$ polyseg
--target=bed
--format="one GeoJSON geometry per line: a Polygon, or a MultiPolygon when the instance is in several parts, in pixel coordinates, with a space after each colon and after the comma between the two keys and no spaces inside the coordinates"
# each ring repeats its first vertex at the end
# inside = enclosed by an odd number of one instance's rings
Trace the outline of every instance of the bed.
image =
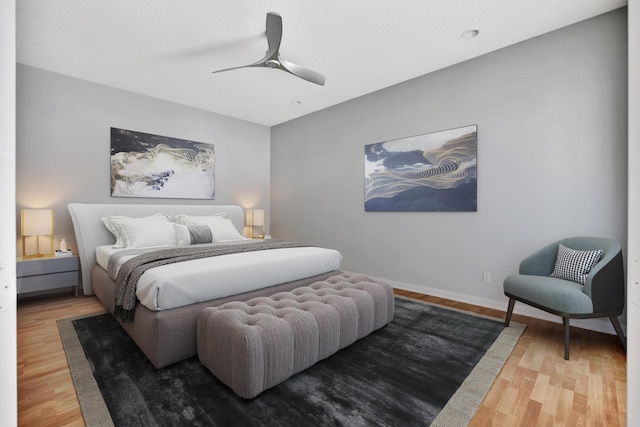
{"type": "MultiPolygon", "coordinates": [[[[206,279],[207,286],[195,285],[205,288],[218,277],[225,278],[217,282],[233,283],[210,299],[199,294],[198,299],[186,304],[182,301],[177,303],[184,296],[176,294],[167,300],[172,304],[161,306],[136,304],[134,321],[117,320],[156,368],[160,368],[197,355],[196,328],[197,316],[203,307],[215,306],[234,300],[246,300],[259,296],[265,296],[303,286],[336,274],[340,266],[341,256],[338,252],[329,249],[301,247],[300,251],[327,250],[319,261],[307,262],[304,253],[298,265],[309,264],[311,268],[298,270],[273,263],[269,254],[287,250],[295,252],[295,248],[259,251],[246,254],[221,255],[210,259],[219,268],[227,264],[236,266],[236,271],[216,272],[216,276],[205,271],[201,277],[206,279]],[[246,261],[237,257],[251,254],[246,261]],[[264,279],[259,273],[256,277],[255,273],[265,272],[264,279]],[[266,272],[273,270],[268,279],[266,272]],[[248,286],[246,282],[255,282],[248,286]]],[[[103,218],[122,216],[135,219],[157,215],[165,215],[171,223],[181,216],[196,218],[220,216],[233,226],[232,233],[240,233],[244,224],[244,210],[238,205],[175,205],[93,204],[71,203],[68,207],[72,220],[76,238],[81,271],[83,294],[88,295],[95,294],[111,314],[116,311],[116,283],[106,267],[105,261],[97,262],[109,248],[121,243],[105,225],[103,218]]],[[[181,280],[179,276],[174,277],[164,273],[155,273],[155,277],[171,277],[171,281],[180,283],[201,280],[192,278],[181,280]]],[[[201,269],[206,260],[200,259],[191,262],[198,262],[199,268],[190,267],[189,271],[201,269]]],[[[155,271],[151,269],[140,277],[140,281],[155,271]]],[[[234,242],[242,245],[255,243],[249,240],[245,242],[234,242]]],[[[142,298],[156,301],[161,298],[142,298]]],[[[189,294],[178,287],[178,292],[189,294]]]]}

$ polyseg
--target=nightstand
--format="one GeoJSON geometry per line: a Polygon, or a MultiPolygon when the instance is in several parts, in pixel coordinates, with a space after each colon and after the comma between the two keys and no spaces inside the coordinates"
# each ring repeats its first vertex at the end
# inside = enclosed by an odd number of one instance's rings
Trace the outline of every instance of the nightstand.
{"type": "Polygon", "coordinates": [[[62,288],[73,288],[77,297],[79,279],[78,258],[76,255],[60,257],[49,256],[34,258],[17,258],[17,264],[16,268],[17,276],[17,295],[42,291],[49,291],[62,288]]]}

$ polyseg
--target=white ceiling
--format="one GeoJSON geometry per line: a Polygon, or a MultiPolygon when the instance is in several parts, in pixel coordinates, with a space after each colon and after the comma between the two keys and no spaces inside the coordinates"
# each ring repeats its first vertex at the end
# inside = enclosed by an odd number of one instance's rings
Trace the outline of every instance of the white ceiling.
{"type": "Polygon", "coordinates": [[[302,0],[107,0],[19,0],[17,4],[17,59],[19,63],[269,126],[275,125],[589,18],[627,5],[627,0],[302,0]],[[265,32],[266,12],[279,12],[283,21],[283,37],[280,52],[286,59],[326,75],[326,85],[322,87],[302,80],[282,71],[264,68],[250,68],[214,74],[210,71],[257,62],[267,51],[265,32]],[[480,29],[480,36],[464,40],[460,34],[469,29],[480,29]]]}

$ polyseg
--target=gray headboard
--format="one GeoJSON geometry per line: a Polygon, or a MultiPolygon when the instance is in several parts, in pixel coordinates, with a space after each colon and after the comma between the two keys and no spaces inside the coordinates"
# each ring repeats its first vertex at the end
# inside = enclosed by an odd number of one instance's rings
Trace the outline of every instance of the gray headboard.
{"type": "Polygon", "coordinates": [[[93,294],[91,283],[91,273],[96,262],[95,257],[96,246],[113,244],[115,240],[114,236],[107,230],[102,221],[104,216],[120,215],[132,217],[142,217],[162,213],[173,216],[180,214],[193,215],[213,215],[219,213],[225,213],[241,233],[244,226],[244,209],[237,205],[171,205],[149,204],[142,205],[126,204],[92,204],[70,203],[68,207],[72,220],[78,248],[83,289],[84,294],[89,295],[93,294]]]}

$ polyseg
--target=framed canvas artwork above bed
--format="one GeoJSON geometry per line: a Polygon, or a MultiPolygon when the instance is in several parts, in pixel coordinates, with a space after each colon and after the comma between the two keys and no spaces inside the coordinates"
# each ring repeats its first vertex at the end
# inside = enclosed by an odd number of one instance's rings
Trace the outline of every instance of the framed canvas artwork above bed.
{"type": "Polygon", "coordinates": [[[116,128],[111,128],[111,149],[110,153],[111,173],[111,197],[122,197],[169,198],[197,199],[215,199],[215,152],[214,145],[175,138],[116,128]]]}
{"type": "Polygon", "coordinates": [[[366,211],[477,211],[477,124],[463,127],[377,143],[365,145],[365,189],[364,202],[366,211]]]}

